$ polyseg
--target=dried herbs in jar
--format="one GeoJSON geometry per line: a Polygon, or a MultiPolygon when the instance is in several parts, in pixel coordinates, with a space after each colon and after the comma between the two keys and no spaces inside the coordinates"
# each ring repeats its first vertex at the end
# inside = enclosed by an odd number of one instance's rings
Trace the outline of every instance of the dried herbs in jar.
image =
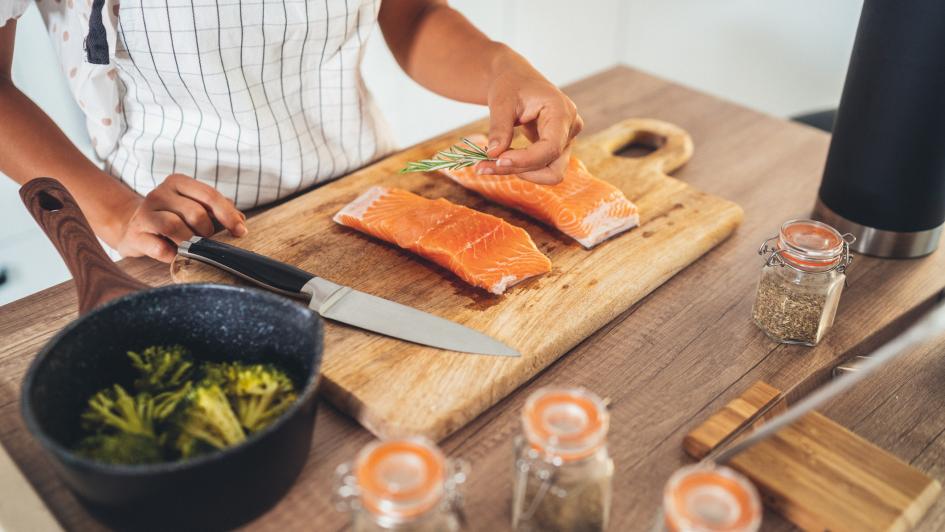
{"type": "Polygon", "coordinates": [[[752,313],[754,322],[774,341],[814,346],[819,342],[833,323],[845,279],[845,271],[852,260],[848,247],[853,240],[852,235],[841,235],[833,228],[820,222],[802,219],[788,221],[782,225],[778,236],[765,241],[758,253],[766,256],[752,313]]]}
{"type": "Polygon", "coordinates": [[[515,477],[513,489],[513,528],[518,531],[577,532],[598,532],[606,529],[610,511],[613,469],[613,464],[606,447],[606,438],[610,417],[602,400],[586,390],[572,388],[542,388],[530,396],[522,413],[523,435],[516,439],[515,458],[515,477]]]}

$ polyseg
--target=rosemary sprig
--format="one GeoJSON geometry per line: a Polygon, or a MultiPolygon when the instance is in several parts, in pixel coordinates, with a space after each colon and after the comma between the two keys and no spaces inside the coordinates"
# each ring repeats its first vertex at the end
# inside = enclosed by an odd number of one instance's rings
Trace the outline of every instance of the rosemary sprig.
{"type": "Polygon", "coordinates": [[[425,172],[440,170],[453,170],[468,167],[483,161],[492,161],[496,159],[490,157],[485,150],[471,141],[467,138],[462,138],[462,145],[455,145],[446,150],[440,151],[430,159],[409,162],[398,173],[425,172]]]}

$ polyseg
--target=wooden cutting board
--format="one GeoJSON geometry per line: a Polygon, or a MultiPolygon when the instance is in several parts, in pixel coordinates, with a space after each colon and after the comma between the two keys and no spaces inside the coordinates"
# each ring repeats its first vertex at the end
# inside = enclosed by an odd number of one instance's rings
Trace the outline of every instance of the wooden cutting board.
{"type": "MultiPolygon", "coordinates": [[[[843,532],[910,530],[918,523],[942,490],[939,483],[888,452],[874,445],[817,412],[811,412],[797,421],[735,456],[728,465],[746,475],[758,488],[766,504],[803,529],[843,532]]],[[[780,391],[760,380],[685,437],[683,445],[689,455],[700,460],[726,437],[746,423],[753,414],[777,399],[780,391]]],[[[764,415],[773,416],[787,407],[783,402],[764,415]]]]}
{"type": "MultiPolygon", "coordinates": [[[[326,325],[322,387],[324,396],[380,437],[423,435],[438,441],[465,424],[730,235],[742,220],[742,209],[731,202],[706,194],[666,175],[689,161],[693,150],[689,134],[674,125],[650,119],[630,119],[576,142],[574,152],[594,174],[621,188],[640,208],[642,225],[589,251],[560,233],[471,193],[439,174],[396,174],[406,161],[426,158],[458,141],[461,136],[487,130],[484,121],[427,141],[273,208],[248,220],[249,235],[239,240],[222,234],[216,238],[294,265],[329,280],[430,312],[485,332],[518,349],[523,357],[513,358],[462,354],[418,346],[331,322],[326,325]],[[526,229],[554,265],[551,273],[516,286],[501,297],[466,285],[449,272],[400,249],[333,223],[331,216],[366,189],[379,184],[404,188],[430,198],[444,198],[503,218],[526,229]],[[659,146],[654,152],[635,159],[613,155],[629,144],[659,146]]],[[[207,265],[179,257],[171,269],[176,282],[237,282],[234,278],[207,265]]]]}

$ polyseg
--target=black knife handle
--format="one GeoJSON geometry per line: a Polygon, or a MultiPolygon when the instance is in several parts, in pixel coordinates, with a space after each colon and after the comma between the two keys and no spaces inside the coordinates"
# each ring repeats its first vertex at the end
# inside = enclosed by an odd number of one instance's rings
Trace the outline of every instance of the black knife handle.
{"type": "Polygon", "coordinates": [[[182,243],[177,250],[179,255],[201,261],[227,271],[271,290],[294,296],[303,295],[301,291],[304,285],[315,276],[300,269],[253,252],[203,237],[194,237],[182,243]]]}

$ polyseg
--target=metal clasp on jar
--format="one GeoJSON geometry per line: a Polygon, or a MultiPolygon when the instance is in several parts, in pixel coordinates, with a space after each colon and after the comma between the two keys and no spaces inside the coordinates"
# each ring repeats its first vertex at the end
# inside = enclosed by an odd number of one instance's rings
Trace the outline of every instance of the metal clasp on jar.
{"type": "MultiPolygon", "coordinates": [[[[785,250],[775,245],[771,245],[771,241],[778,241],[780,236],[776,235],[763,241],[758,250],[758,255],[763,256],[767,255],[765,261],[765,265],[769,267],[774,266],[786,266],[798,269],[783,259],[783,254],[785,250]]],[[[830,268],[819,273],[834,271],[843,274],[853,261],[853,256],[850,252],[850,247],[856,240],[856,236],[850,233],[846,233],[840,236],[843,242],[842,258],[837,264],[830,268]]]]}

